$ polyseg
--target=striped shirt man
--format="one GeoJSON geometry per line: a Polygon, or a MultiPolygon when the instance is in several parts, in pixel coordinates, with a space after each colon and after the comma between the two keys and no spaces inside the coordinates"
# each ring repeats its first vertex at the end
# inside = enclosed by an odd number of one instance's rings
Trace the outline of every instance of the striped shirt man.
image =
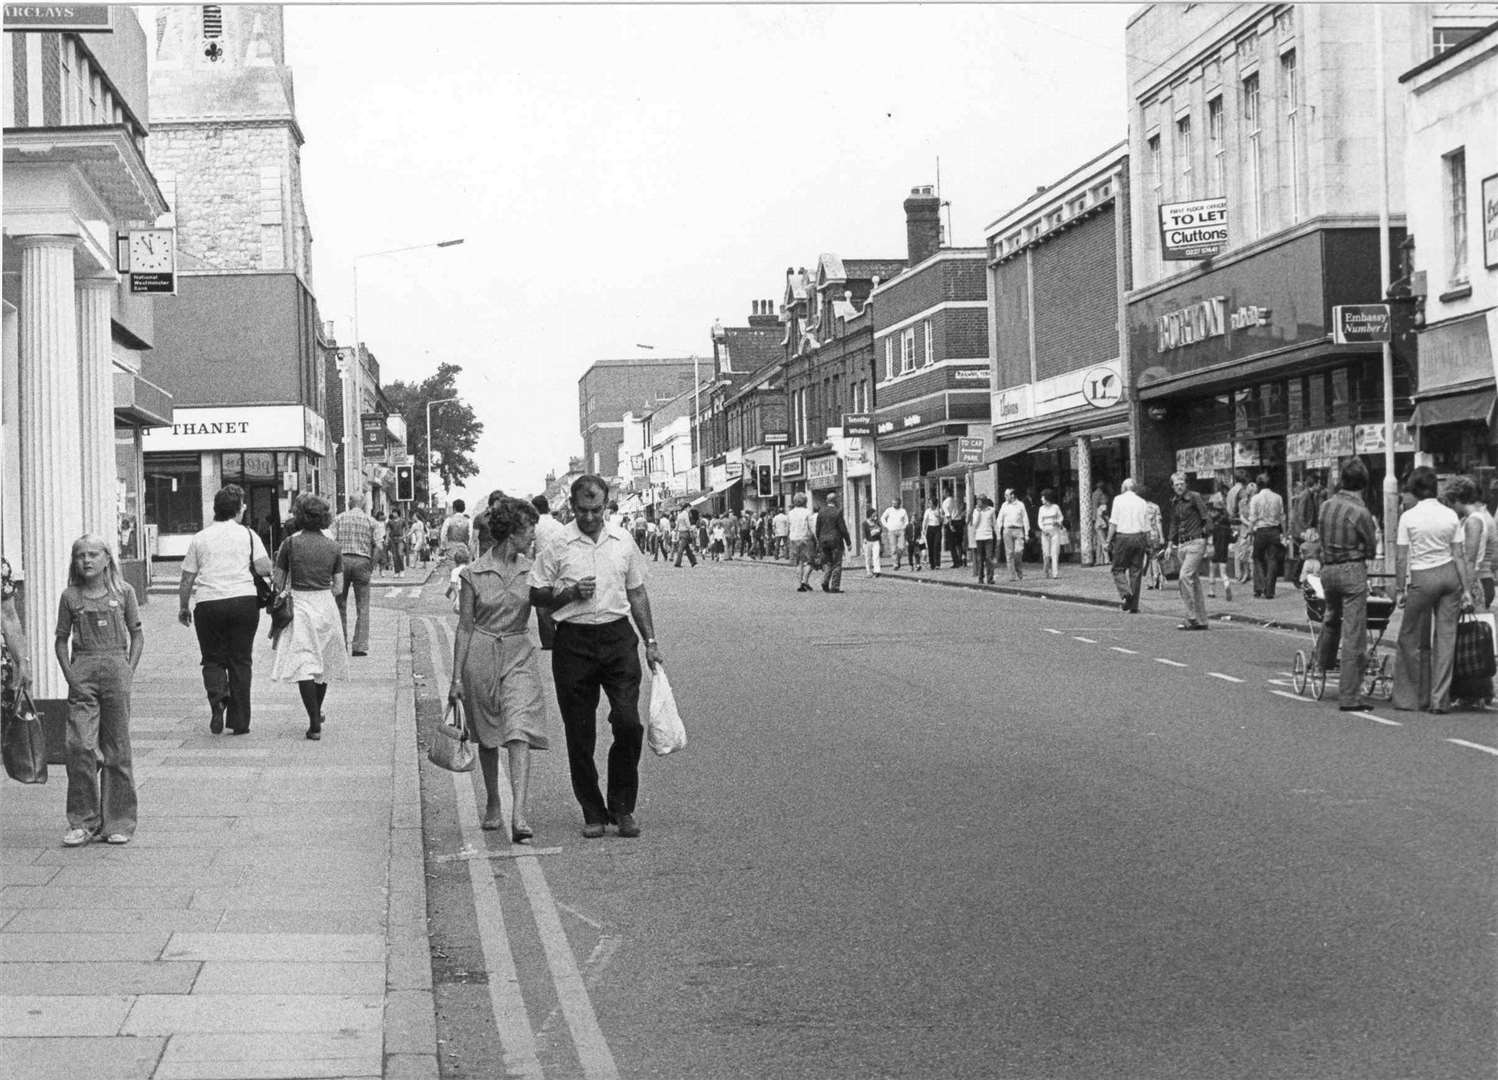
{"type": "Polygon", "coordinates": [[[1335,493],[1322,504],[1317,521],[1317,530],[1323,549],[1323,565],[1328,565],[1369,560],[1374,557],[1377,545],[1376,524],[1360,493],[1343,490],[1335,493]]]}

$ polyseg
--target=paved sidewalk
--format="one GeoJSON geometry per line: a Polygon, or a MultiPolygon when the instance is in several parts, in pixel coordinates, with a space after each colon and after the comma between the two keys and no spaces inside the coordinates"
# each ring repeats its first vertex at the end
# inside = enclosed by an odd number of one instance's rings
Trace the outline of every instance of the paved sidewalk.
{"type": "MultiPolygon", "coordinates": [[[[994,586],[978,584],[970,565],[955,569],[945,564],[938,570],[892,570],[886,558],[880,582],[902,580],[1108,607],[1118,611],[1120,600],[1108,566],[1086,567],[1063,562],[1059,578],[1047,579],[1038,564],[1025,564],[1022,581],[1010,581],[1007,566],[996,574],[994,586]]],[[[1233,584],[1233,601],[1226,600],[1219,581],[1217,597],[1206,601],[1211,621],[1237,621],[1304,631],[1307,626],[1305,604],[1298,587],[1292,582],[1279,581],[1274,599],[1254,599],[1252,584],[1233,584]]],[[[1160,590],[1142,589],[1140,603],[1142,613],[1185,619],[1185,609],[1175,581],[1164,581],[1160,590]]],[[[843,567],[844,584],[867,581],[861,556],[849,556],[843,567]]],[[[789,572],[789,565],[782,560],[754,560],[735,558],[731,564],[776,567],[789,572]]],[[[1400,614],[1396,609],[1384,637],[1386,646],[1397,639],[1400,614]]],[[[813,573],[813,586],[820,581],[820,572],[813,573]]]]}
{"type": "Polygon", "coordinates": [[[132,731],[140,809],[139,831],[129,846],[64,849],[66,775],[55,765],[45,786],[0,782],[0,1073],[29,1080],[68,1077],[192,1080],[290,1077],[437,1078],[436,1040],[426,928],[413,684],[406,615],[374,607],[370,657],[351,660],[353,681],[329,686],[323,740],[311,743],[295,686],[270,681],[271,655],[263,630],[256,643],[253,725],[249,736],[210,735],[194,636],[175,622],[176,605],[145,604],[146,649],[135,685],[132,731]]]}

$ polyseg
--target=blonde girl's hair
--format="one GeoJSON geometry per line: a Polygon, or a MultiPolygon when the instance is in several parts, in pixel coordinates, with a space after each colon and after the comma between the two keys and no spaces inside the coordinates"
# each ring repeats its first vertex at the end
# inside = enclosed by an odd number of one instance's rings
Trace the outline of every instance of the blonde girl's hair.
{"type": "Polygon", "coordinates": [[[78,568],[77,556],[84,547],[91,546],[100,548],[106,554],[106,564],[101,576],[107,591],[112,594],[122,594],[124,584],[113,549],[105,538],[97,534],[85,533],[74,541],[71,549],[68,572],[68,582],[70,586],[82,587],[85,582],[78,568]]]}

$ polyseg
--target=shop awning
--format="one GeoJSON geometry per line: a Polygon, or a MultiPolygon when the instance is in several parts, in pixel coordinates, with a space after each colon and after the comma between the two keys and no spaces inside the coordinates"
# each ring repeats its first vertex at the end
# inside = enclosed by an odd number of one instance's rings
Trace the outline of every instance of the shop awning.
{"type": "Polygon", "coordinates": [[[925,474],[927,478],[934,479],[951,478],[965,475],[973,471],[981,471],[987,467],[981,462],[959,462],[935,469],[925,474]]]}
{"type": "Polygon", "coordinates": [[[1053,438],[1054,432],[1046,431],[1000,440],[986,451],[982,462],[988,464],[1004,460],[1037,447],[1053,438]]]}
{"type": "Polygon", "coordinates": [[[1492,425],[1495,401],[1495,390],[1481,389],[1422,400],[1417,403],[1409,423],[1412,428],[1420,428],[1474,422],[1492,425]]]}
{"type": "Polygon", "coordinates": [[[689,505],[695,507],[728,490],[742,481],[742,475],[727,480],[722,484],[704,492],[691,500],[689,505]]]}

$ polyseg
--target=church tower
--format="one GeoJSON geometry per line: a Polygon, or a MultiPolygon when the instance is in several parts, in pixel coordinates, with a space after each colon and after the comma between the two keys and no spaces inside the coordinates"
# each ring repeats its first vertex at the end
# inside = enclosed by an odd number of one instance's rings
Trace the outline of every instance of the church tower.
{"type": "Polygon", "coordinates": [[[151,136],[146,147],[150,165],[175,214],[181,270],[294,271],[311,290],[311,238],[303,203],[300,152],[304,139],[296,118],[292,74],[285,62],[281,4],[158,6],[150,84],[151,136]]]}

